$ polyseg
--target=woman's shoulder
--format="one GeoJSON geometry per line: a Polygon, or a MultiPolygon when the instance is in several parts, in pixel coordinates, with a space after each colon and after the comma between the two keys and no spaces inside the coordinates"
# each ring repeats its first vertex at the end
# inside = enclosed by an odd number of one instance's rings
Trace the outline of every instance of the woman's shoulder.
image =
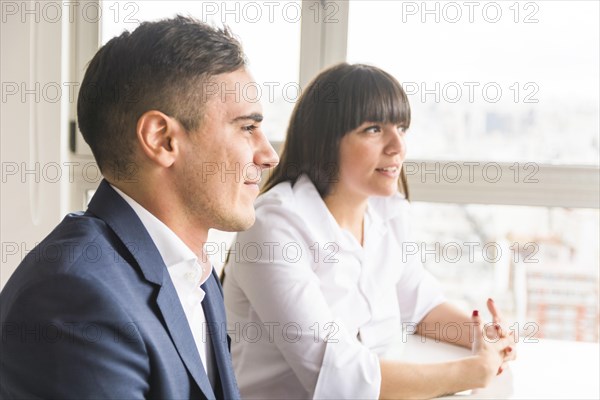
{"type": "MultiPolygon", "coordinates": [[[[230,259],[227,266],[228,273],[232,273],[251,264],[254,267],[280,265],[276,262],[283,253],[283,249],[293,246],[293,250],[307,247],[310,234],[310,228],[307,224],[301,210],[296,205],[298,201],[294,192],[294,186],[289,182],[283,182],[276,185],[266,192],[260,195],[255,204],[256,214],[254,224],[246,230],[238,232],[231,246],[236,252],[236,257],[230,259]]],[[[300,254],[307,253],[301,250],[300,254]]]]}
{"type": "Polygon", "coordinates": [[[281,182],[269,190],[258,197],[255,203],[255,210],[256,216],[254,225],[237,236],[249,239],[259,236],[261,237],[270,237],[277,234],[282,230],[288,231],[293,227],[301,226],[302,219],[299,215],[296,205],[296,200],[291,182],[281,182]]]}
{"type": "Polygon", "coordinates": [[[315,207],[321,206],[323,202],[312,181],[305,175],[301,175],[295,182],[287,181],[279,183],[266,192],[260,195],[255,203],[255,207],[258,212],[263,209],[269,209],[269,211],[280,209],[303,216],[307,212],[315,207]]]}
{"type": "Polygon", "coordinates": [[[248,240],[253,237],[269,238],[281,236],[296,238],[304,237],[309,238],[319,234],[327,215],[327,211],[324,204],[312,182],[305,176],[301,176],[293,185],[290,181],[279,183],[266,192],[260,195],[255,204],[256,218],[254,226],[238,236],[248,240]]]}
{"type": "Polygon", "coordinates": [[[295,202],[292,183],[288,181],[279,183],[267,191],[261,194],[256,200],[255,207],[257,211],[261,208],[268,207],[289,207],[295,202]]]}

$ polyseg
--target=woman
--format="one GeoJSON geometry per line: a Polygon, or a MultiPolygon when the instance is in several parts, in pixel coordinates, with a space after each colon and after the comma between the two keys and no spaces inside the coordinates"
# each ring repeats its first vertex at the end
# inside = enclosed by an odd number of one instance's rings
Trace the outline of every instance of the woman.
{"type": "MultiPolygon", "coordinates": [[[[239,234],[233,244],[225,274],[224,289],[228,320],[228,332],[232,338],[232,354],[242,398],[324,398],[431,397],[484,386],[502,369],[502,364],[514,357],[514,344],[506,334],[488,341],[476,311],[470,317],[447,303],[437,282],[424,269],[416,256],[406,256],[401,246],[408,240],[408,201],[398,190],[402,164],[405,158],[405,134],[410,122],[410,110],[405,92],[394,78],[376,67],[344,64],[323,71],[307,88],[294,108],[280,163],[273,172],[256,204],[256,223],[252,228],[239,234]],[[395,361],[393,355],[401,339],[403,323],[407,331],[423,333],[473,349],[473,356],[450,362],[435,364],[413,364],[395,361]],[[444,323],[458,324],[462,330],[456,339],[456,330],[444,329],[444,323]]],[[[496,323],[501,321],[491,299],[488,304],[496,323]]]]}

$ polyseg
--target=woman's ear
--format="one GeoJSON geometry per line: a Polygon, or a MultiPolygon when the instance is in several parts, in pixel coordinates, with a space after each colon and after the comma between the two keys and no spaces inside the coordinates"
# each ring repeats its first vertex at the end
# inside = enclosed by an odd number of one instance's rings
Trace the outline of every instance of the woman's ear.
{"type": "Polygon", "coordinates": [[[144,155],[154,163],[166,168],[170,167],[176,160],[178,153],[178,146],[174,146],[179,131],[183,129],[179,123],[174,119],[159,111],[152,110],[146,112],[138,119],[136,132],[138,141],[144,155]]]}

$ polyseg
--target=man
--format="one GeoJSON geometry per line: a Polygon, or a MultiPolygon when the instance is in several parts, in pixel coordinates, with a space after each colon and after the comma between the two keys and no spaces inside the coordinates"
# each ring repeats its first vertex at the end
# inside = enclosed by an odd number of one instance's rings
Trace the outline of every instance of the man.
{"type": "Polygon", "coordinates": [[[235,398],[239,397],[228,348],[222,292],[217,278],[203,250],[209,228],[231,231],[246,230],[254,221],[253,203],[257,195],[261,170],[274,166],[279,160],[260,129],[261,110],[240,44],[225,30],[216,29],[189,18],[178,18],[143,24],[134,31],[112,39],[92,59],[83,80],[78,101],[78,118],[81,131],[105,177],[84,213],[69,214],[21,263],[0,295],[2,326],[0,392],[2,398],[235,398]]]}

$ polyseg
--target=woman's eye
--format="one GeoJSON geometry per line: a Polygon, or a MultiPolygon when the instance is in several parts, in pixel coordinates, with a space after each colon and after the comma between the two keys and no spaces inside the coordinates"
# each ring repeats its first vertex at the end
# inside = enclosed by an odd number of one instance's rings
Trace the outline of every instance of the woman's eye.
{"type": "Polygon", "coordinates": [[[367,127],[365,130],[366,133],[379,133],[381,130],[380,126],[375,125],[373,126],[367,127]]]}
{"type": "Polygon", "coordinates": [[[250,134],[254,133],[254,132],[258,127],[255,125],[247,125],[242,127],[243,130],[249,132],[250,134]]]}
{"type": "Polygon", "coordinates": [[[407,129],[405,126],[400,125],[398,126],[397,127],[398,131],[403,134],[406,133],[407,129]]]}

